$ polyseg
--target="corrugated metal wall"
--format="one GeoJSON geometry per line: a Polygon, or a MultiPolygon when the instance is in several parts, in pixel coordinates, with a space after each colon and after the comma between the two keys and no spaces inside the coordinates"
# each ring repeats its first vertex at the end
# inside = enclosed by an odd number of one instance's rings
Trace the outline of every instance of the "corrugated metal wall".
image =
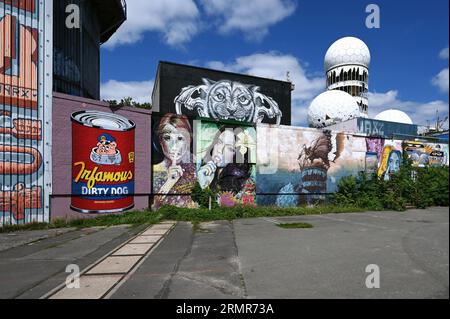
{"type": "Polygon", "coordinates": [[[45,222],[49,220],[48,200],[51,189],[51,115],[52,51],[51,18],[53,1],[23,0],[0,0],[0,225],[34,222],[45,222]]]}
{"type": "Polygon", "coordinates": [[[100,61],[100,28],[96,12],[90,1],[74,0],[59,0],[54,3],[54,23],[53,27],[54,39],[54,91],[67,94],[94,99],[100,99],[100,75],[99,71],[100,61]],[[70,4],[74,4],[79,6],[80,10],[80,28],[66,28],[66,19],[69,15],[66,11],[66,7],[70,4]]]}

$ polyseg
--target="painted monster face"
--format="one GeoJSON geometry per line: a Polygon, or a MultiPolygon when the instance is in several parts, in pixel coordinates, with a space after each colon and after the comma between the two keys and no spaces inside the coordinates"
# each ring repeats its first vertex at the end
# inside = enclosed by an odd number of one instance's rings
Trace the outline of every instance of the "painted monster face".
{"type": "Polygon", "coordinates": [[[183,129],[178,129],[168,123],[164,128],[162,133],[160,137],[160,143],[165,157],[171,160],[173,164],[180,164],[181,162],[186,156],[188,154],[190,142],[190,133],[183,129]]]}
{"type": "Polygon", "coordinates": [[[239,121],[251,122],[253,119],[255,114],[256,108],[254,101],[253,93],[250,88],[240,83],[228,81],[219,81],[212,85],[209,91],[208,97],[207,97],[210,114],[215,118],[223,120],[231,119],[239,121]]]}

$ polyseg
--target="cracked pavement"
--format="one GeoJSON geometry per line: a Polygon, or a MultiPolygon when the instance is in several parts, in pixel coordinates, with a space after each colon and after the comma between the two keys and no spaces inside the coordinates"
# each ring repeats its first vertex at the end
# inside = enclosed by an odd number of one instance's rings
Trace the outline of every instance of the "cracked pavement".
{"type": "MultiPolygon", "coordinates": [[[[107,298],[118,299],[237,299],[282,298],[288,299],[327,298],[449,298],[449,209],[436,207],[423,210],[414,209],[406,212],[375,212],[244,219],[203,223],[194,228],[188,222],[179,222],[139,264],[131,273],[108,293],[107,298]],[[380,289],[369,289],[364,285],[367,277],[366,267],[372,264],[378,265],[380,270],[380,289]],[[305,222],[314,225],[312,229],[284,229],[277,226],[278,222],[285,223],[305,222]]],[[[117,227],[77,230],[72,229],[50,233],[34,232],[2,235],[5,241],[0,253],[0,298],[39,298],[61,284],[66,279],[65,266],[76,262],[83,269],[132,238],[144,228],[117,227]]]]}

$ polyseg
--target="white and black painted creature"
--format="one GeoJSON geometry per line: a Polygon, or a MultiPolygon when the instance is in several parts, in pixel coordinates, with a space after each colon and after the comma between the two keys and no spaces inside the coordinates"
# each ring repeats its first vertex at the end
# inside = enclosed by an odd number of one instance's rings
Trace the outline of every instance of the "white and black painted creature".
{"type": "Polygon", "coordinates": [[[195,86],[190,86],[183,88],[180,94],[174,99],[177,114],[183,114],[183,107],[191,111],[196,111],[200,117],[204,117],[213,118],[217,120],[233,120],[252,123],[261,123],[265,117],[272,119],[276,118],[277,125],[281,123],[282,113],[278,105],[275,100],[259,92],[260,87],[252,85],[246,85],[228,80],[214,81],[203,78],[203,85],[195,86]]]}

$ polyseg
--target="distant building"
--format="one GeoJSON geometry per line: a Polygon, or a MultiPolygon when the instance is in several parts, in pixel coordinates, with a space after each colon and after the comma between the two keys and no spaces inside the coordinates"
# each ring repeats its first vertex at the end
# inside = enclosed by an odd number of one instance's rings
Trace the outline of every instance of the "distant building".
{"type": "Polygon", "coordinates": [[[113,35],[126,19],[126,2],[122,0],[53,0],[53,91],[98,100],[100,96],[100,46],[107,41],[113,35]],[[66,19],[68,15],[66,9],[69,4],[79,5],[82,27],[70,29],[66,27],[66,19]]]}

